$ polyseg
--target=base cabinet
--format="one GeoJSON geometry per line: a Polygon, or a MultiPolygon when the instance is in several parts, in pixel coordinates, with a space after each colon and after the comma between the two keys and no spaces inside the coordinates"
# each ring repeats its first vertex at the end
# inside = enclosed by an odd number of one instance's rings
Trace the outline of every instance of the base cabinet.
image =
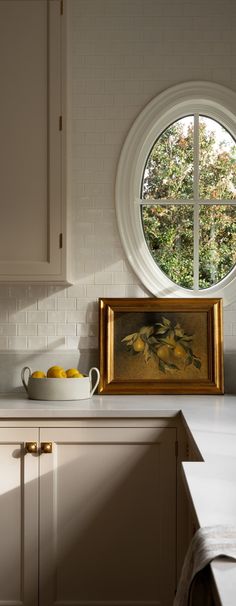
{"type": "Polygon", "coordinates": [[[30,441],[37,441],[39,432],[34,428],[0,428],[0,602],[1,606],[36,606],[38,602],[38,456],[26,454],[25,444],[30,441]]]}
{"type": "Polygon", "coordinates": [[[175,451],[176,429],[159,427],[156,422],[144,427],[137,421],[128,427],[120,426],[118,421],[109,427],[100,425],[94,426],[46,427],[13,429],[9,428],[0,429],[1,491],[3,514],[0,519],[1,528],[7,547],[1,550],[2,571],[3,581],[0,585],[0,602],[2,606],[39,606],[171,606],[174,597],[176,568],[176,459],[175,451]],[[28,453],[25,449],[25,441],[36,440],[39,445],[52,443],[52,452],[28,453]]]}

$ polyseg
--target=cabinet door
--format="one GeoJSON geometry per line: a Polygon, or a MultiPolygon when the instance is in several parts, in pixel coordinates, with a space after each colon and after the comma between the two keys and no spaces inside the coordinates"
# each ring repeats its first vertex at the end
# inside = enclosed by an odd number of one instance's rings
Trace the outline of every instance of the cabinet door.
{"type": "Polygon", "coordinates": [[[175,541],[176,511],[176,482],[175,429],[166,429],[134,427],[91,428],[46,428],[41,430],[40,441],[53,441],[53,454],[42,454],[40,458],[40,606],[70,606],[118,606],[170,606],[173,601],[175,585],[176,549],[175,541]]]}
{"type": "Polygon", "coordinates": [[[28,441],[38,441],[38,430],[26,428],[0,428],[0,539],[1,543],[0,554],[0,606],[36,606],[38,602],[38,589],[37,585],[38,573],[38,456],[26,453],[24,443],[28,441]]]}
{"type": "Polygon", "coordinates": [[[60,281],[64,276],[62,240],[60,235],[63,230],[62,201],[61,185],[62,181],[62,134],[60,128],[61,100],[61,25],[60,4],[59,0],[0,0],[0,31],[1,47],[0,60],[1,82],[0,109],[0,152],[1,174],[0,189],[1,205],[0,240],[0,277],[2,281],[22,280],[39,281],[48,280],[60,281]]]}

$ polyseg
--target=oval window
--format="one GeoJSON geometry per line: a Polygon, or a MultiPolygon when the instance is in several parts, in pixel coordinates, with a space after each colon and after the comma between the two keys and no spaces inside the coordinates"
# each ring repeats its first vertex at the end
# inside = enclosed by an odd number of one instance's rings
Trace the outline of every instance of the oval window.
{"type": "Polygon", "coordinates": [[[156,296],[172,296],[189,297],[194,296],[223,297],[226,305],[235,299],[236,261],[236,93],[219,85],[202,82],[193,82],[176,86],[163,92],[146,106],[133,125],[124,144],[118,167],[116,186],[116,205],[118,224],[123,245],[130,263],[140,280],[148,290],[156,296]]]}

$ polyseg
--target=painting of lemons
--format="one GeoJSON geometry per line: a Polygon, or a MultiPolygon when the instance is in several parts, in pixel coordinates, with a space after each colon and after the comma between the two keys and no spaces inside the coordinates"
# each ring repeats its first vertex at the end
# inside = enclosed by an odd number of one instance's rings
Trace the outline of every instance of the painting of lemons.
{"type": "Polygon", "coordinates": [[[175,312],[158,313],[148,312],[134,313],[120,313],[116,319],[115,342],[116,353],[115,372],[116,379],[128,380],[159,379],[163,381],[174,381],[202,379],[207,379],[208,373],[207,314],[175,312]]]}

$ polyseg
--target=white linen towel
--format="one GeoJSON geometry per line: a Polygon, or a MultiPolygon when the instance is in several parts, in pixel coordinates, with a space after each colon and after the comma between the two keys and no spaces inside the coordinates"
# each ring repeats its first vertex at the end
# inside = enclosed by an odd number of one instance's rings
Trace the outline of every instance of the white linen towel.
{"type": "Polygon", "coordinates": [[[228,558],[232,558],[236,560],[236,527],[226,526],[220,526],[204,527],[197,530],[191,542],[185,558],[173,606],[192,606],[200,604],[205,606],[213,604],[209,583],[206,582],[206,568],[213,559],[224,556],[228,558]],[[201,570],[203,574],[201,579],[199,574],[201,570]],[[197,583],[198,575],[200,580],[199,584],[197,583]],[[207,587],[209,587],[209,593],[207,596],[207,587]],[[204,599],[202,596],[205,591],[204,599]]]}

